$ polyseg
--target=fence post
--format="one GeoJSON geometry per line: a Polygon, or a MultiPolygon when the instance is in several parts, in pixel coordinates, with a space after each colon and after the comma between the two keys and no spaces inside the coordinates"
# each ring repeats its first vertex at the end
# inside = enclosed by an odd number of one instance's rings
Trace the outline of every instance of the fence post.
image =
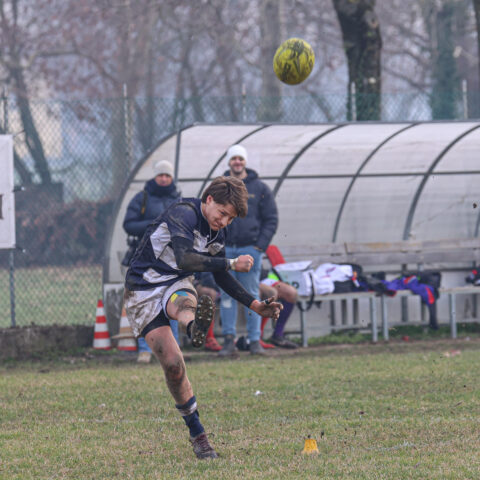
{"type": "Polygon", "coordinates": [[[181,126],[180,126],[177,131],[176,142],[175,155],[174,176],[174,182],[176,183],[178,179],[179,163],[180,152],[181,144],[181,136],[182,130],[181,126]]]}
{"type": "Polygon", "coordinates": [[[468,119],[468,98],[467,83],[466,79],[462,79],[462,95],[463,111],[463,115],[464,119],[468,119]]]}
{"type": "Polygon", "coordinates": [[[355,82],[350,83],[350,95],[351,115],[351,121],[356,121],[357,117],[356,106],[356,89],[355,82]]]}
{"type": "MultiPolygon", "coordinates": [[[[15,284],[15,277],[14,256],[15,248],[9,249],[9,284],[10,302],[11,324],[12,328],[16,326],[15,284]]],[[[3,133],[8,134],[9,127],[8,104],[8,96],[4,87],[2,94],[3,112],[3,133]]]]}
{"type": "Polygon", "coordinates": [[[16,326],[15,297],[15,277],[14,272],[15,274],[14,263],[14,249],[10,249],[9,256],[9,273],[10,295],[10,299],[11,321],[11,326],[14,327],[16,326]]]}
{"type": "Polygon", "coordinates": [[[246,87],[244,83],[242,83],[242,92],[241,90],[242,98],[242,122],[246,123],[246,87]]]}
{"type": "Polygon", "coordinates": [[[123,85],[123,102],[124,124],[125,148],[125,159],[128,172],[130,172],[132,165],[132,160],[133,156],[132,149],[132,137],[131,118],[130,103],[128,97],[128,90],[127,85],[125,82],[123,85]]]}

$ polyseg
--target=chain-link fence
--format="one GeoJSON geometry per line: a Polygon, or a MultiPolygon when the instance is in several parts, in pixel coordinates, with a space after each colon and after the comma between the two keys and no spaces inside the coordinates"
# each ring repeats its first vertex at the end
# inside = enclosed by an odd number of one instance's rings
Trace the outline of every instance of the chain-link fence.
{"type": "MultiPolygon", "coordinates": [[[[0,112],[1,133],[14,134],[15,184],[23,189],[15,194],[17,250],[0,251],[0,327],[51,324],[93,324],[95,317],[95,306],[102,293],[102,260],[105,237],[113,205],[121,188],[134,165],[164,136],[194,122],[217,123],[242,122],[248,123],[265,122],[290,123],[339,122],[362,119],[366,115],[358,108],[368,108],[369,98],[347,98],[343,95],[324,94],[301,97],[266,98],[245,96],[217,98],[163,99],[122,99],[99,101],[32,101],[4,98],[0,112]]],[[[412,94],[382,95],[382,121],[431,121],[431,100],[428,95],[412,94]]],[[[455,104],[456,118],[468,118],[468,104],[478,105],[478,95],[466,94],[455,104]]]]}

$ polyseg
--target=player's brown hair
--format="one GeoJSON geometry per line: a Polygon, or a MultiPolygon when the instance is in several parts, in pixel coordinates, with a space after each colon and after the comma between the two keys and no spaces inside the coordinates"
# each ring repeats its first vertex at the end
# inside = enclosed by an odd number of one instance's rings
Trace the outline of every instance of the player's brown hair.
{"type": "Polygon", "coordinates": [[[204,204],[208,196],[211,195],[214,201],[222,205],[231,204],[235,209],[238,216],[242,218],[246,216],[248,211],[248,192],[243,181],[231,176],[221,176],[215,178],[203,193],[201,199],[204,204]]]}

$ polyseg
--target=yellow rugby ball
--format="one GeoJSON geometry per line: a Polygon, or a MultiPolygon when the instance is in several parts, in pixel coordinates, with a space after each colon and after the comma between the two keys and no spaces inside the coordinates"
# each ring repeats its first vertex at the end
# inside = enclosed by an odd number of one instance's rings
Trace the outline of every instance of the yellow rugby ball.
{"type": "Polygon", "coordinates": [[[273,62],[273,68],[276,75],[282,82],[291,85],[295,85],[304,81],[310,74],[314,66],[315,58],[314,52],[311,46],[305,40],[298,38],[290,38],[281,44],[274,55],[273,62]]]}

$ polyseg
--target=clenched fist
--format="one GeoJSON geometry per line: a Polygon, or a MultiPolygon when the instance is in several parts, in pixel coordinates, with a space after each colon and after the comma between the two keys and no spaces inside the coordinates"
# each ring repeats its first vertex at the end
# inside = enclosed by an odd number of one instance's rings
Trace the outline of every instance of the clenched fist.
{"type": "Polygon", "coordinates": [[[252,256],[248,255],[241,255],[236,259],[235,264],[233,270],[239,272],[249,272],[252,267],[254,263],[254,260],[252,256]]]}

